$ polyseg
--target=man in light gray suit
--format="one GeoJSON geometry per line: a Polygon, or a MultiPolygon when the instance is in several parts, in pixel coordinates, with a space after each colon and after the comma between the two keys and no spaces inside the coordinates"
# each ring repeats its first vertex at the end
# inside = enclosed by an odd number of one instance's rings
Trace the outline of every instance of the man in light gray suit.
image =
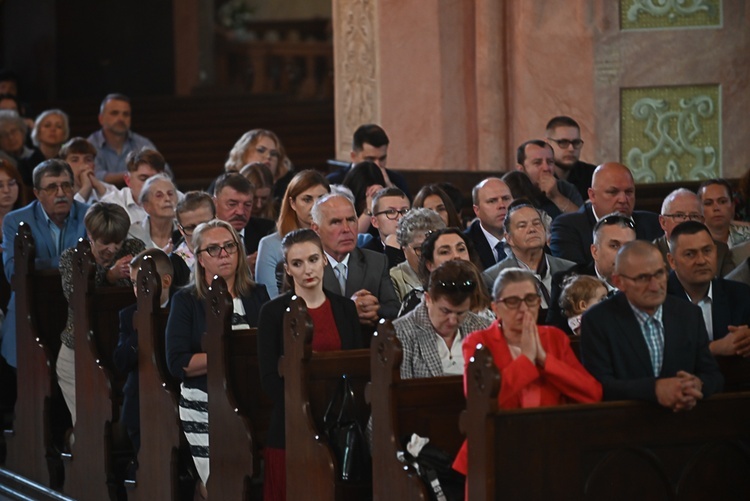
{"type": "Polygon", "coordinates": [[[357,248],[357,217],[354,206],[349,199],[339,194],[329,194],[317,200],[312,210],[312,229],[319,234],[328,263],[324,273],[324,288],[352,299],[355,303],[361,325],[374,327],[380,318],[396,318],[400,304],[390,279],[387,262],[385,255],[364,249],[357,248]]]}
{"type": "Polygon", "coordinates": [[[519,199],[510,204],[504,224],[507,242],[513,254],[486,270],[483,274],[483,278],[488,289],[492,289],[495,279],[503,269],[514,267],[530,270],[536,274],[538,279],[543,301],[539,314],[540,322],[544,323],[550,303],[550,294],[552,283],[552,276],[556,273],[568,270],[576,263],[544,253],[547,237],[547,233],[543,220],[541,212],[523,199],[519,199]]]}

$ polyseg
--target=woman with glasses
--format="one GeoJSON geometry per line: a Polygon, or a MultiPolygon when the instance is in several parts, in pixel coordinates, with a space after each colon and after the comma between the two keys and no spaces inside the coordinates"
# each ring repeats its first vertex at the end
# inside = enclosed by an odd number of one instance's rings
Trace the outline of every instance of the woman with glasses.
{"type": "MultiPolygon", "coordinates": [[[[501,387],[498,396],[498,406],[503,409],[525,408],[573,403],[588,403],[601,401],[602,389],[600,383],[584,369],[571,348],[568,337],[555,327],[536,324],[541,298],[537,279],[531,271],[513,268],[501,271],[494,284],[492,307],[498,319],[487,328],[469,335],[463,342],[463,357],[467,367],[479,344],[490,350],[501,377],[501,387]]],[[[467,474],[468,453],[465,441],[453,465],[457,471],[467,474]]],[[[466,385],[468,381],[468,374],[464,373],[466,385]]]]}
{"type": "MultiPolygon", "coordinates": [[[[84,217],[87,238],[91,246],[91,253],[96,263],[95,286],[130,286],[130,272],[129,263],[132,257],[144,250],[144,243],[139,239],[127,238],[130,225],[130,219],[125,209],[116,204],[100,202],[90,207],[84,217]]],[[[59,266],[62,282],[63,293],[68,301],[68,314],[65,328],[61,334],[61,345],[56,364],[56,371],[59,384],[75,425],[76,420],[75,377],[75,361],[74,316],[70,299],[73,289],[73,268],[76,251],[75,247],[64,250],[61,255],[59,266]]]]}
{"type": "Polygon", "coordinates": [[[194,461],[204,488],[209,476],[209,458],[207,398],[207,357],[202,347],[202,341],[206,328],[206,315],[204,303],[208,289],[215,276],[223,278],[233,301],[234,312],[232,318],[232,329],[245,329],[257,326],[260,308],[269,298],[264,286],[254,283],[246,263],[244,247],[232,226],[224,221],[214,219],[195,228],[192,241],[195,256],[192,280],[188,285],[174,295],[166,330],[167,361],[171,374],[181,381],[180,414],[194,461]]]}
{"type": "Polygon", "coordinates": [[[463,374],[464,364],[461,342],[471,333],[488,327],[491,321],[472,312],[472,296],[482,286],[471,263],[463,260],[449,260],[434,269],[429,277],[423,300],[414,310],[392,322],[398,338],[402,345],[403,355],[401,370],[401,379],[413,378],[434,377],[453,374],[463,374]]]}
{"type": "Polygon", "coordinates": [[[278,372],[279,359],[283,354],[283,331],[284,313],[295,295],[304,301],[313,324],[312,350],[317,351],[344,350],[362,348],[363,344],[356,308],[352,300],[323,290],[323,276],[327,262],[319,236],[312,229],[296,229],[287,234],[282,241],[284,265],[289,291],[264,305],[261,310],[258,328],[258,355],[263,389],[274,403],[264,455],[265,463],[264,500],[285,500],[286,485],[285,476],[284,383],[278,372]]]}
{"type": "Polygon", "coordinates": [[[284,236],[295,229],[310,228],[312,223],[311,210],[315,202],[324,195],[330,192],[330,187],[328,182],[322,174],[314,170],[304,170],[295,175],[289,184],[283,198],[277,223],[277,231],[261,239],[258,247],[255,271],[256,281],[266,286],[270,297],[277,297],[282,289],[282,285],[285,273],[282,267],[284,260],[281,242],[284,236]]]}

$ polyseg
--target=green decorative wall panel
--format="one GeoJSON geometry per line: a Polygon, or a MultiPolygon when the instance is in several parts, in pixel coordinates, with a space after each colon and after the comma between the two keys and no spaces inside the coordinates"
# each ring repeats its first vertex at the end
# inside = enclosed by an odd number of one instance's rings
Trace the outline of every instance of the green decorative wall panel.
{"type": "Polygon", "coordinates": [[[637,183],[668,182],[713,178],[721,176],[721,91],[718,85],[621,89],[621,156],[625,164],[629,166],[637,183]]]}
{"type": "Polygon", "coordinates": [[[622,30],[643,29],[656,29],[706,27],[720,26],[722,18],[721,0],[620,0],[621,26],[622,30]]]}

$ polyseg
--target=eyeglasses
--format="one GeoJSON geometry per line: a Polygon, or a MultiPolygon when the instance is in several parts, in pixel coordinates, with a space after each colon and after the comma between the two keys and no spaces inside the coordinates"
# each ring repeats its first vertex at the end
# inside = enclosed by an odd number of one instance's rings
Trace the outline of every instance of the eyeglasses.
{"type": "Polygon", "coordinates": [[[640,274],[634,277],[628,276],[623,274],[619,274],[620,277],[625,278],[634,282],[640,285],[646,285],[650,283],[653,279],[661,280],[665,278],[667,272],[665,268],[661,268],[661,269],[653,273],[646,273],[640,274]]]}
{"type": "Polygon", "coordinates": [[[389,209],[374,213],[374,216],[385,214],[389,220],[396,220],[400,217],[403,217],[411,209],[407,208],[399,210],[390,208],[392,209],[389,209]]]}
{"type": "Polygon", "coordinates": [[[684,222],[689,220],[692,221],[703,222],[704,218],[702,214],[693,213],[687,214],[678,212],[673,214],[661,214],[665,217],[669,217],[675,220],[680,222],[684,222]]]}
{"type": "Polygon", "coordinates": [[[184,226],[179,223],[177,223],[178,228],[187,236],[191,236],[194,232],[197,227],[197,225],[192,225],[184,226]]]}
{"type": "Polygon", "coordinates": [[[506,307],[510,309],[518,309],[523,301],[526,304],[528,308],[533,308],[537,306],[541,303],[541,296],[537,293],[530,293],[523,297],[513,296],[509,296],[505,298],[498,299],[496,302],[505,304],[506,307]]]}
{"type": "Polygon", "coordinates": [[[223,249],[229,256],[238,252],[238,244],[234,242],[229,242],[222,246],[218,245],[209,245],[204,249],[196,251],[196,255],[202,252],[206,252],[209,256],[214,257],[218,257],[223,249]]]}
{"type": "Polygon", "coordinates": [[[636,229],[634,221],[629,217],[623,215],[617,214],[611,214],[601,219],[596,223],[593,231],[595,233],[603,226],[618,225],[622,226],[627,227],[635,231],[636,229]]]}
{"type": "Polygon", "coordinates": [[[467,280],[459,282],[449,281],[437,281],[436,284],[443,289],[448,292],[456,292],[469,293],[474,291],[476,287],[476,282],[472,280],[467,280]]]}
{"type": "Polygon", "coordinates": [[[71,193],[73,190],[73,185],[68,182],[64,182],[60,184],[51,184],[45,187],[38,189],[48,195],[55,195],[60,188],[65,193],[71,193]]]}
{"type": "Polygon", "coordinates": [[[584,141],[580,139],[568,140],[570,139],[554,139],[548,137],[549,140],[555,142],[559,147],[563,149],[567,149],[571,145],[576,149],[582,148],[584,141]]]}
{"type": "Polygon", "coordinates": [[[420,257],[422,252],[421,245],[413,245],[415,246],[410,246],[410,247],[413,251],[417,257],[420,257]]]}

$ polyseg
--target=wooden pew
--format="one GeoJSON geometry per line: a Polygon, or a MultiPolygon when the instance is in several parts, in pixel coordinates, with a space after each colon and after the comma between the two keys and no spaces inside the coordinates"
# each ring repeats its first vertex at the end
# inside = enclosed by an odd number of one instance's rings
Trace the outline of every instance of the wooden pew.
{"type": "Polygon", "coordinates": [[[619,402],[499,411],[497,405],[500,377],[488,350],[479,349],[469,367],[467,410],[462,416],[461,424],[469,442],[469,471],[468,480],[470,500],[518,499],[533,500],[562,499],[748,499],[750,491],[750,392],[721,394],[701,402],[690,412],[674,413],[658,406],[640,402],[619,402]]]}
{"type": "Polygon", "coordinates": [[[17,377],[24,390],[18,392],[13,429],[4,431],[7,444],[6,468],[37,483],[60,489],[62,481],[59,459],[52,446],[51,421],[62,418],[53,412],[52,400],[55,395],[61,398],[59,387],[56,382],[55,364],[60,345],[60,334],[64,328],[67,315],[67,305],[62,290],[59,270],[35,270],[35,245],[30,228],[24,223],[20,223],[15,242],[15,273],[12,280],[16,296],[17,334],[17,377]]]}
{"type": "Polygon", "coordinates": [[[133,321],[138,334],[138,358],[140,422],[144,424],[141,428],[141,446],[138,456],[139,467],[135,485],[129,485],[127,494],[130,501],[163,500],[168,501],[181,499],[178,478],[180,445],[185,441],[179,416],[179,384],[170,374],[166,364],[165,343],[165,332],[168,310],[160,308],[161,282],[153,260],[145,259],[139,271],[137,281],[137,309],[133,321]]]}
{"type": "Polygon", "coordinates": [[[359,405],[357,416],[364,431],[370,413],[362,398],[365,384],[370,380],[369,349],[313,353],[311,347],[313,327],[303,300],[298,298],[292,301],[284,320],[284,354],[279,363],[279,371],[285,383],[286,441],[287,499],[334,500],[365,500],[371,498],[371,486],[369,482],[359,483],[345,483],[338,479],[337,462],[323,432],[323,416],[342,375],[348,375],[359,405]]]}
{"type": "Polygon", "coordinates": [[[208,367],[210,475],[207,487],[210,499],[247,500],[256,495],[252,485],[260,482],[260,463],[263,435],[267,431],[272,403],[262,392],[260,385],[260,374],[257,355],[257,329],[233,331],[231,326],[232,300],[223,279],[217,278],[212,283],[205,303],[207,331],[203,343],[207,356],[208,367]]]}
{"type": "Polygon", "coordinates": [[[738,356],[732,356],[724,357],[720,356],[715,358],[725,379],[724,392],[741,391],[745,391],[750,390],[750,359],[738,356]]]}
{"type": "Polygon", "coordinates": [[[76,408],[77,418],[74,429],[75,440],[71,447],[71,453],[66,456],[66,473],[65,492],[72,497],[83,500],[115,498],[118,487],[115,483],[113,468],[113,423],[119,420],[124,378],[114,370],[112,355],[118,339],[119,323],[119,311],[135,301],[131,287],[95,287],[94,279],[96,268],[89,242],[82,238],[76,247],[73,262],[73,293],[71,299],[74,313],[76,408]]]}
{"type": "Polygon", "coordinates": [[[458,425],[460,414],[465,408],[462,376],[452,376],[401,380],[400,367],[402,359],[402,348],[390,321],[384,321],[380,325],[371,343],[371,369],[372,381],[367,388],[366,394],[372,410],[373,499],[386,501],[393,499],[430,500],[430,493],[414,468],[406,466],[397,459],[396,453],[403,450],[401,440],[405,435],[413,433],[429,438],[431,443],[455,456],[464,440],[458,425]]]}

